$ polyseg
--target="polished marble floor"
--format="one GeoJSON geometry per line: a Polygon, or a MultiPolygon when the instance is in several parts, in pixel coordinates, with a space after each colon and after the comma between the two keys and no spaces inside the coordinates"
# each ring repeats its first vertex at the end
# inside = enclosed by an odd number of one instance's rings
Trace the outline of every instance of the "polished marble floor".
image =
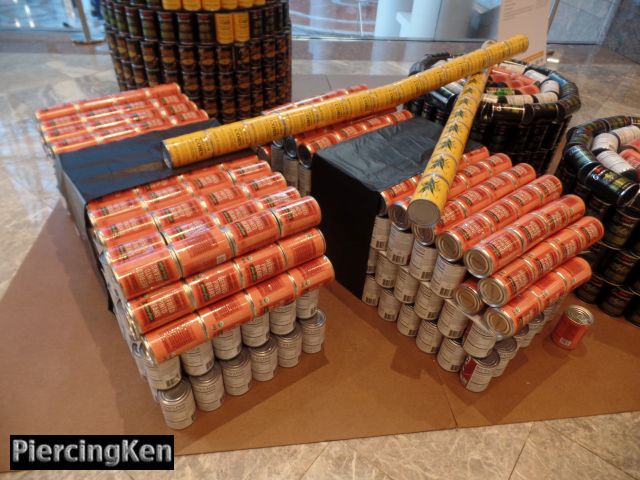
{"type": "MultiPolygon", "coordinates": [[[[123,472],[39,474],[37,478],[201,478],[206,476],[223,479],[268,478],[314,479],[337,478],[408,479],[412,478],[535,479],[572,479],[577,478],[640,479],[640,411],[613,415],[414,434],[178,457],[174,473],[123,472]]],[[[4,200],[0,215],[0,250],[0,293],[1,297],[59,198],[51,165],[41,148],[33,113],[37,107],[114,92],[116,85],[109,58],[100,47],[71,47],[64,37],[43,38],[38,42],[13,39],[7,42],[0,33],[0,165],[0,194],[4,200]]],[[[467,44],[437,44],[414,42],[348,42],[307,40],[294,43],[295,59],[293,69],[299,84],[314,82],[321,90],[359,83],[365,78],[372,87],[404,76],[410,64],[424,52],[447,51],[460,52],[473,47],[467,44]]],[[[583,107],[574,119],[574,123],[609,115],[640,112],[640,66],[604,48],[585,46],[555,46],[552,67],[576,81],[582,91],[583,107]]],[[[10,473],[3,478],[31,478],[29,473],[10,473]]]]}

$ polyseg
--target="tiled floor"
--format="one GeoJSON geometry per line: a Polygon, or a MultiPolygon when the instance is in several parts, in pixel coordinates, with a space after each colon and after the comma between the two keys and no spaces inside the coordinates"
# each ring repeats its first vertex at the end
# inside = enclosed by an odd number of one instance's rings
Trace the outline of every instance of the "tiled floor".
{"type": "MultiPolygon", "coordinates": [[[[180,457],[176,461],[176,472],[82,473],[39,474],[37,478],[199,478],[207,476],[220,479],[253,478],[370,478],[375,479],[436,478],[513,479],[567,478],[640,479],[640,411],[614,415],[415,434],[180,457]]],[[[33,114],[37,107],[113,92],[116,87],[109,56],[93,49],[70,48],[52,37],[45,46],[5,41],[0,35],[0,84],[4,85],[0,97],[0,194],[4,200],[0,214],[0,250],[12,254],[0,256],[0,297],[4,292],[59,198],[51,165],[40,147],[33,114]]],[[[460,44],[421,44],[417,42],[347,42],[296,41],[294,71],[299,76],[313,74],[320,85],[326,84],[326,89],[361,83],[363,76],[376,75],[366,80],[372,86],[403,76],[411,62],[427,51],[461,51],[472,46],[460,44]]],[[[556,47],[555,58],[560,62],[551,66],[576,81],[581,90],[583,106],[573,122],[615,114],[637,113],[640,106],[640,67],[605,49],[594,47],[556,47]]],[[[10,473],[3,478],[30,478],[35,475],[25,473],[10,473]]]]}

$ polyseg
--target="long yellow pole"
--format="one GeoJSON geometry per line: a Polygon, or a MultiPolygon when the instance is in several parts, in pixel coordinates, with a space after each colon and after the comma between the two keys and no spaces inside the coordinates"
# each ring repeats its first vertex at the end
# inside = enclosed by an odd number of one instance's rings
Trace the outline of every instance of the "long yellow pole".
{"type": "Polygon", "coordinates": [[[170,167],[178,167],[253,146],[263,144],[288,135],[292,135],[377,112],[394,107],[458,79],[479,72],[528,49],[528,38],[523,35],[516,35],[506,40],[455,58],[443,65],[422,72],[386,86],[355,93],[318,103],[216,127],[164,140],[164,161],[170,167]]]}
{"type": "Polygon", "coordinates": [[[453,182],[456,174],[458,163],[464,151],[472,126],[474,119],[482,98],[488,77],[488,69],[470,76],[457,99],[413,195],[407,211],[410,221],[415,224],[422,226],[432,226],[438,222],[448,196],[450,186],[453,182]]]}

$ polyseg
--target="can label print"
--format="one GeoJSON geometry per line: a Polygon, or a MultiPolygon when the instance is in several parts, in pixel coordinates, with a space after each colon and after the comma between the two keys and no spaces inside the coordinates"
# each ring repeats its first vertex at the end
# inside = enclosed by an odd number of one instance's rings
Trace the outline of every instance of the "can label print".
{"type": "Polygon", "coordinates": [[[274,242],[280,238],[280,234],[277,220],[271,211],[263,211],[239,221],[225,226],[231,236],[234,246],[235,254],[240,255],[268,245],[274,242]]]}
{"type": "Polygon", "coordinates": [[[374,276],[368,275],[366,276],[364,285],[363,289],[362,300],[365,304],[373,306],[377,306],[379,301],[382,288],[375,280],[374,276]]]}
{"type": "MultiPolygon", "coordinates": [[[[121,243],[106,250],[105,257],[106,261],[111,265],[120,262],[128,260],[136,256],[152,252],[152,251],[165,245],[163,237],[156,230],[155,234],[143,237],[136,238],[134,237],[123,243],[121,243]]],[[[128,240],[126,238],[122,240],[128,240]]]]}
{"type": "Polygon", "coordinates": [[[378,250],[386,250],[388,245],[388,241],[390,233],[391,227],[391,220],[387,217],[383,217],[377,216],[375,220],[372,233],[370,246],[378,250]]]}
{"type": "Polygon", "coordinates": [[[180,362],[179,358],[176,357],[155,365],[145,361],[144,365],[147,379],[151,387],[162,390],[171,388],[179,383],[181,379],[180,362]]]}
{"type": "Polygon", "coordinates": [[[211,371],[201,376],[190,377],[191,384],[198,409],[204,411],[212,411],[218,408],[222,405],[225,391],[222,376],[222,372],[220,366],[216,363],[211,371]]]}
{"type": "Polygon", "coordinates": [[[460,259],[468,249],[478,243],[481,239],[485,238],[496,230],[492,221],[486,216],[482,214],[476,214],[439,235],[436,239],[436,245],[441,256],[450,261],[456,261],[460,259]]]}
{"type": "Polygon", "coordinates": [[[439,255],[435,265],[431,283],[431,289],[438,295],[445,298],[451,298],[454,291],[462,281],[466,273],[465,266],[449,262],[441,256],[439,255]]]}
{"type": "Polygon", "coordinates": [[[428,320],[434,320],[438,318],[445,299],[437,295],[431,288],[430,283],[426,282],[421,282],[415,301],[414,309],[416,313],[420,318],[428,320]]]}
{"type": "MultiPolygon", "coordinates": [[[[568,258],[563,257],[563,252],[556,247],[554,243],[547,241],[541,243],[526,253],[521,257],[534,267],[534,279],[538,279],[568,258]]],[[[565,244],[567,248],[567,252],[576,251],[577,249],[577,240],[576,240],[573,248],[569,244],[565,244]]]]}
{"type": "Polygon", "coordinates": [[[463,336],[464,332],[467,327],[469,320],[465,313],[457,307],[457,306],[452,300],[446,299],[439,316],[437,324],[438,328],[443,335],[448,338],[459,338],[463,336]]]}
{"type": "Polygon", "coordinates": [[[320,289],[314,289],[307,292],[299,296],[296,301],[296,317],[305,319],[313,317],[316,313],[318,309],[318,305],[319,299],[320,289]]]}
{"type": "Polygon", "coordinates": [[[261,315],[255,317],[248,322],[245,323],[240,326],[241,330],[242,342],[249,347],[257,347],[262,345],[269,340],[270,324],[270,312],[266,312],[261,315]]]}
{"type": "Polygon", "coordinates": [[[280,240],[278,244],[283,250],[287,265],[289,268],[296,266],[318,257],[324,254],[326,247],[324,236],[319,230],[314,228],[305,232],[286,238],[280,240]]]}
{"type": "Polygon", "coordinates": [[[185,239],[199,234],[214,227],[214,222],[210,219],[212,218],[204,216],[193,220],[183,224],[164,229],[161,232],[167,243],[171,244],[176,241],[185,239]]]}
{"type": "Polygon", "coordinates": [[[144,341],[156,363],[160,363],[172,357],[176,356],[189,350],[208,340],[207,336],[207,332],[201,318],[196,314],[191,314],[175,321],[159,327],[151,331],[144,335],[144,341]]]}
{"type": "Polygon", "coordinates": [[[183,223],[193,218],[201,216],[206,213],[206,212],[202,204],[196,200],[189,200],[189,201],[166,207],[151,213],[157,224],[160,229],[166,228],[178,223],[183,223]]]}
{"type": "Polygon", "coordinates": [[[416,346],[422,351],[429,354],[433,354],[437,353],[444,338],[437,327],[436,322],[426,320],[422,320],[416,337],[416,346]]]}
{"type": "Polygon", "coordinates": [[[409,269],[409,273],[415,278],[421,281],[427,281],[431,279],[437,258],[438,254],[437,249],[426,245],[417,240],[414,240],[413,247],[411,254],[409,269]]]}
{"type": "Polygon", "coordinates": [[[393,291],[388,289],[383,289],[381,293],[380,299],[378,307],[378,314],[383,320],[392,322],[396,322],[402,303],[398,300],[397,300],[393,294],[393,291]]]}
{"type": "Polygon", "coordinates": [[[233,250],[231,241],[227,233],[217,228],[212,229],[201,232],[197,235],[183,240],[178,240],[173,243],[173,249],[179,261],[184,276],[188,276],[223,263],[233,257],[233,250]]]}
{"type": "Polygon", "coordinates": [[[397,322],[397,328],[400,333],[406,336],[412,337],[416,336],[418,331],[421,320],[416,314],[412,306],[405,304],[401,308],[397,322]]]}
{"type": "Polygon", "coordinates": [[[475,358],[469,355],[465,360],[460,370],[460,379],[462,384],[469,390],[475,392],[480,392],[485,390],[493,377],[493,373],[499,362],[499,357],[495,350],[491,350],[491,353],[486,358],[475,358]]]}
{"type": "Polygon", "coordinates": [[[272,245],[251,253],[236,260],[238,266],[243,280],[243,284],[245,288],[249,286],[254,285],[283,272],[286,268],[286,261],[281,248],[276,245],[272,245]]]}
{"type": "Polygon", "coordinates": [[[394,288],[395,283],[399,266],[389,261],[385,252],[379,252],[375,273],[375,280],[382,288],[394,288]]]}
{"type": "Polygon", "coordinates": [[[288,274],[294,284],[296,295],[300,296],[313,289],[319,288],[333,281],[335,277],[335,273],[332,264],[326,256],[322,256],[308,262],[298,267],[289,270],[288,274]]]}
{"type": "Polygon", "coordinates": [[[248,196],[245,190],[239,186],[230,186],[221,188],[217,187],[217,189],[211,191],[205,190],[201,191],[201,196],[207,204],[210,211],[215,212],[224,208],[229,207],[242,202],[248,199],[248,196]]]}
{"type": "Polygon", "coordinates": [[[315,199],[311,197],[305,197],[301,199],[293,202],[273,209],[274,214],[278,220],[280,227],[281,236],[286,237],[290,235],[313,227],[319,224],[321,220],[321,216],[320,207],[315,199]]]}
{"type": "Polygon", "coordinates": [[[468,326],[464,336],[462,345],[465,351],[470,355],[475,357],[482,358],[488,355],[494,347],[497,338],[495,333],[472,322],[468,326]]]}
{"type": "Polygon", "coordinates": [[[244,202],[217,212],[211,216],[217,225],[224,225],[236,222],[244,219],[261,211],[262,207],[256,200],[248,200],[244,202]]]}
{"type": "MultiPolygon", "coordinates": [[[[199,310],[198,311],[206,327],[210,340],[218,337],[221,333],[229,331],[235,327],[250,320],[254,316],[252,304],[247,295],[243,292],[239,292],[212,305],[199,310]]],[[[214,339],[214,347],[217,343],[214,339]]]]}
{"type": "Polygon", "coordinates": [[[227,262],[219,267],[210,269],[190,277],[186,280],[195,301],[196,308],[200,308],[239,291],[243,288],[243,280],[237,265],[233,262],[227,262]]]}
{"type": "Polygon", "coordinates": [[[159,326],[191,313],[194,307],[185,285],[181,282],[178,282],[153,291],[140,297],[136,298],[128,303],[128,311],[130,316],[134,323],[134,327],[138,333],[145,333],[159,326]]]}
{"type": "Polygon", "coordinates": [[[458,372],[462,366],[467,355],[462,347],[460,339],[444,338],[437,355],[437,361],[441,368],[450,372],[458,372]]]}
{"type": "Polygon", "coordinates": [[[409,232],[403,232],[395,226],[392,226],[388,240],[387,257],[391,262],[400,265],[405,265],[408,263],[414,241],[413,233],[409,232]]]}
{"type": "Polygon", "coordinates": [[[101,228],[95,229],[95,236],[104,247],[111,247],[124,242],[128,236],[141,236],[144,234],[151,234],[158,231],[155,223],[150,215],[141,215],[143,216],[133,217],[109,226],[101,228]]]}
{"type": "Polygon", "coordinates": [[[229,174],[225,171],[216,168],[214,169],[203,169],[203,171],[196,171],[187,177],[188,182],[195,190],[199,190],[217,185],[229,185],[233,183],[232,179],[229,174]]]}
{"type": "Polygon", "coordinates": [[[295,291],[293,282],[290,276],[286,274],[280,274],[280,275],[260,283],[248,289],[247,292],[250,296],[254,305],[256,316],[262,315],[268,310],[277,306],[292,302],[295,298],[295,291]]]}
{"type": "Polygon", "coordinates": [[[213,348],[211,342],[207,341],[185,352],[180,355],[181,364],[186,373],[193,376],[202,375],[208,371],[213,367],[214,357],[213,348]]]}
{"type": "Polygon", "coordinates": [[[407,267],[401,266],[398,271],[394,289],[394,296],[402,303],[408,304],[414,302],[419,286],[419,281],[410,275],[407,267]]]}

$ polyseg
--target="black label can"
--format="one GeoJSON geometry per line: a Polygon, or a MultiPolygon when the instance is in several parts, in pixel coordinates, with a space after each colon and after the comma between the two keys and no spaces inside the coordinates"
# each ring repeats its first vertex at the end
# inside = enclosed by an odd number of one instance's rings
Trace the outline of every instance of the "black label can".
{"type": "Polygon", "coordinates": [[[601,295],[606,284],[603,277],[596,274],[593,274],[590,280],[574,291],[577,298],[587,303],[593,304],[597,302],[601,295]]]}
{"type": "Polygon", "coordinates": [[[598,305],[602,311],[612,316],[621,316],[628,306],[635,295],[631,290],[623,286],[609,285],[598,305]]]}
{"type": "Polygon", "coordinates": [[[176,33],[174,23],[174,16],[173,12],[167,11],[157,11],[158,24],[160,35],[161,41],[166,42],[176,42],[176,33]]]}
{"type": "Polygon", "coordinates": [[[215,34],[213,20],[213,16],[208,13],[197,13],[196,16],[199,43],[202,44],[212,45],[215,41],[215,34]]]}
{"type": "Polygon", "coordinates": [[[234,60],[233,57],[233,45],[218,45],[215,49],[216,55],[216,59],[217,67],[219,72],[231,72],[233,69],[234,60]]]}
{"type": "Polygon", "coordinates": [[[134,7],[127,6],[125,9],[126,20],[129,33],[129,36],[134,38],[141,39],[143,37],[140,17],[138,12],[138,8],[134,7]]]}
{"type": "Polygon", "coordinates": [[[140,9],[139,12],[141,24],[142,34],[143,38],[148,41],[155,40],[156,42],[159,38],[159,35],[156,16],[156,12],[152,10],[148,10],[140,9]]]}
{"type": "Polygon", "coordinates": [[[620,210],[617,210],[613,215],[610,222],[607,223],[603,240],[608,245],[617,248],[623,248],[631,236],[634,230],[640,221],[640,218],[631,216],[624,213],[620,210]]]}
{"type": "Polygon", "coordinates": [[[195,48],[193,44],[179,44],[178,47],[178,52],[181,70],[184,72],[195,72],[197,68],[196,56],[195,52],[195,48]]]}
{"type": "Polygon", "coordinates": [[[624,284],[630,277],[630,275],[635,266],[639,263],[639,257],[628,251],[619,251],[605,265],[603,276],[613,283],[620,284],[624,284]]]}

